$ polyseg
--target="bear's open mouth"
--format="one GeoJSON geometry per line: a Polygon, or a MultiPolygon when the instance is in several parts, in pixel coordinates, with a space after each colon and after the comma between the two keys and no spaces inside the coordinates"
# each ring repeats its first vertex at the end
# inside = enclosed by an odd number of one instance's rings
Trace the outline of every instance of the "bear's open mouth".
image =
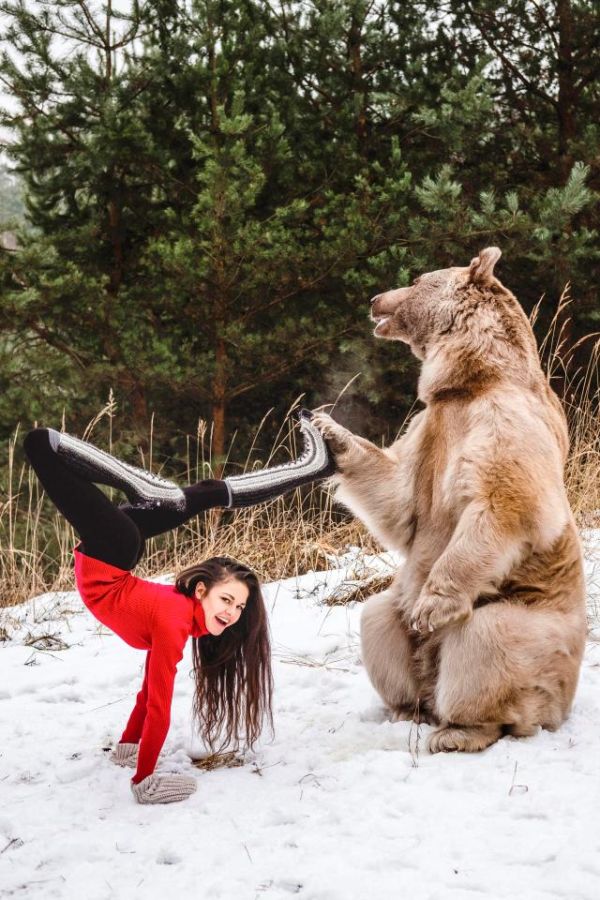
{"type": "Polygon", "coordinates": [[[383,316],[373,317],[373,319],[376,323],[373,333],[375,337],[389,337],[389,322],[393,316],[387,315],[389,316],[383,316]]]}
{"type": "Polygon", "coordinates": [[[392,316],[371,316],[371,317],[375,323],[375,327],[373,330],[373,334],[377,337],[385,336],[388,332],[388,324],[392,316]]]}

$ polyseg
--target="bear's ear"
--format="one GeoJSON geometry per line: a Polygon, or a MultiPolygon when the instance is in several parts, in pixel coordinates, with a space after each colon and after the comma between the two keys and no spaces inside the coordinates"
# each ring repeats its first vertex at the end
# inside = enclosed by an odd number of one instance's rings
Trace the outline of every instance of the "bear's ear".
{"type": "Polygon", "coordinates": [[[469,268],[469,280],[474,283],[483,285],[489,284],[493,276],[494,267],[501,256],[501,250],[497,247],[488,247],[480,252],[479,256],[474,258],[471,262],[469,268]]]}

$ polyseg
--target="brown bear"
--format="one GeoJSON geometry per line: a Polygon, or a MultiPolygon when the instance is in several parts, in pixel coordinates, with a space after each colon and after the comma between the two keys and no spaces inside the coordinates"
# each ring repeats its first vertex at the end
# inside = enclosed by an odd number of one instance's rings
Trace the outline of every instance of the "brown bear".
{"type": "Polygon", "coordinates": [[[429,739],[430,751],[480,751],[506,734],[531,735],[540,727],[556,730],[568,713],[575,693],[586,634],[585,591],[580,543],[565,491],[563,469],[569,445],[565,415],[541,368],[532,327],[516,299],[492,273],[501,251],[491,246],[465,267],[453,267],[422,275],[409,287],[381,293],[371,301],[376,337],[406,342],[423,363],[417,392],[425,408],[413,417],[404,435],[386,450],[352,433],[321,412],[313,420],[328,441],[338,465],[336,497],[364,522],[386,548],[402,551],[406,558],[389,589],[367,600],[362,614],[361,631],[363,660],[373,684],[395,717],[427,721],[438,726],[429,739]]]}

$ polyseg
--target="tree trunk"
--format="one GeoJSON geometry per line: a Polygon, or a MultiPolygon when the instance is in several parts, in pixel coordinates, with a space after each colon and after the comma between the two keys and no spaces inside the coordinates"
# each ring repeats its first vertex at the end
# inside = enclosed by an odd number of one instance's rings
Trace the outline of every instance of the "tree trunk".
{"type": "Polygon", "coordinates": [[[121,211],[119,206],[113,196],[108,203],[108,232],[109,238],[112,248],[112,265],[110,273],[109,286],[109,292],[115,296],[118,292],[122,283],[123,273],[123,251],[121,229],[121,211]]]}
{"type": "Polygon", "coordinates": [[[556,10],[559,34],[559,45],[557,63],[558,85],[558,104],[557,108],[558,122],[558,141],[559,165],[562,184],[566,181],[573,165],[573,156],[571,150],[572,142],[576,135],[576,105],[577,95],[574,77],[573,50],[573,16],[571,0],[557,0],[556,10]]]}
{"type": "Polygon", "coordinates": [[[227,352],[224,342],[217,332],[217,339],[215,361],[215,372],[212,390],[213,402],[212,407],[213,429],[212,454],[214,462],[213,468],[215,477],[221,477],[224,465],[225,455],[225,437],[227,370],[227,352]]]}
{"type": "Polygon", "coordinates": [[[355,132],[360,150],[361,155],[365,156],[368,132],[367,112],[368,94],[363,75],[363,68],[361,52],[362,30],[362,23],[357,16],[353,13],[348,40],[348,55],[351,73],[351,79],[352,99],[358,106],[355,128],[355,132]]]}
{"type": "Polygon", "coordinates": [[[133,423],[141,444],[146,451],[149,448],[150,442],[148,431],[149,423],[149,417],[147,400],[144,388],[138,381],[134,381],[129,395],[129,399],[131,406],[133,423]]]}
{"type": "Polygon", "coordinates": [[[132,372],[124,371],[115,385],[117,398],[122,397],[129,407],[129,414],[137,443],[145,454],[149,451],[151,444],[149,430],[150,419],[145,388],[142,382],[138,380],[132,372]]]}

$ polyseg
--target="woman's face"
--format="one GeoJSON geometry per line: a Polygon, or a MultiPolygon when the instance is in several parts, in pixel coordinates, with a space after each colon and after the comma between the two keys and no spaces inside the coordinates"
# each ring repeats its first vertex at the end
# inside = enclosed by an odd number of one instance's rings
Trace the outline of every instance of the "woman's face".
{"type": "Polygon", "coordinates": [[[195,596],[201,603],[204,611],[206,627],[211,635],[218,636],[222,634],[225,629],[238,621],[246,605],[249,594],[248,585],[232,577],[216,583],[209,590],[201,581],[196,585],[195,596]]]}

